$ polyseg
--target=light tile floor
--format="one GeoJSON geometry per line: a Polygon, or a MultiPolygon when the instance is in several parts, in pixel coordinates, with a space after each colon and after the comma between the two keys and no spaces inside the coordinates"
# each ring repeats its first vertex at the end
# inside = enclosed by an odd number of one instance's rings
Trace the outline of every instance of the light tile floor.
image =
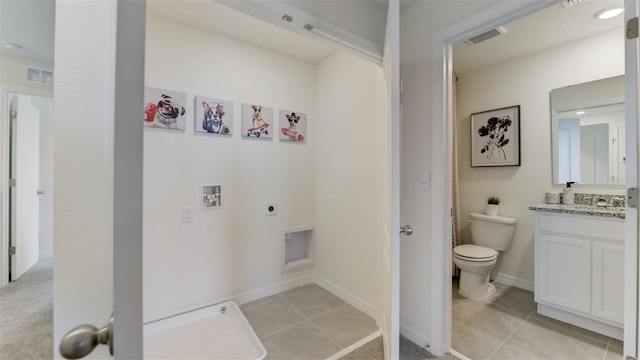
{"type": "Polygon", "coordinates": [[[458,283],[454,278],[452,300],[453,311],[452,332],[452,348],[474,360],[487,359],[526,359],[530,360],[555,359],[592,359],[597,360],[622,359],[622,342],[618,340],[580,328],[537,314],[532,292],[496,283],[496,292],[484,300],[470,300],[462,297],[457,293],[458,283]]]}
{"type": "Polygon", "coordinates": [[[378,330],[374,319],[351,306],[318,285],[310,284],[272,296],[267,297],[241,305],[240,308],[265,347],[268,353],[267,359],[273,360],[296,359],[324,359],[357,342],[378,330]]]}

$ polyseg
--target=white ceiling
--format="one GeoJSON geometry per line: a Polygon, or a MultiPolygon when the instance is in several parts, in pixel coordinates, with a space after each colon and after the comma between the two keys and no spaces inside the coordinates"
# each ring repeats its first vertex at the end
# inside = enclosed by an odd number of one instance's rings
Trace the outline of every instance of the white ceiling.
{"type": "Polygon", "coordinates": [[[623,15],[607,20],[596,20],[593,16],[596,12],[611,5],[622,4],[624,0],[586,0],[579,5],[566,9],[559,3],[536,13],[503,26],[507,29],[507,33],[474,45],[463,42],[454,45],[454,70],[459,74],[503,62],[574,41],[600,33],[618,28],[622,31],[624,20],[623,15]]]}
{"type": "Polygon", "coordinates": [[[53,64],[54,50],[54,32],[55,4],[54,0],[0,0],[0,40],[5,41],[10,41],[21,44],[24,48],[20,51],[9,51],[0,45],[0,54],[23,58],[29,60],[49,64],[53,64]]]}
{"type": "MultiPolygon", "coordinates": [[[[559,4],[525,18],[505,25],[509,33],[473,46],[462,43],[454,45],[454,68],[461,73],[529,54],[619,27],[623,26],[623,16],[604,21],[597,21],[592,17],[595,12],[613,3],[622,3],[623,0],[586,0],[580,5],[566,10],[559,4]]],[[[318,62],[336,49],[231,9],[209,0],[169,1],[153,0],[148,3],[148,12],[161,17],[169,18],[184,24],[311,62],[318,62]]],[[[45,63],[53,63],[54,39],[54,0],[0,0],[0,39],[21,43],[25,48],[19,52],[9,52],[1,47],[0,54],[14,56],[45,63]]],[[[373,2],[381,8],[385,7],[388,0],[360,0],[373,2]]],[[[411,0],[401,2],[405,11],[410,10],[411,0]]],[[[303,0],[329,3],[336,0],[303,0]]]]}

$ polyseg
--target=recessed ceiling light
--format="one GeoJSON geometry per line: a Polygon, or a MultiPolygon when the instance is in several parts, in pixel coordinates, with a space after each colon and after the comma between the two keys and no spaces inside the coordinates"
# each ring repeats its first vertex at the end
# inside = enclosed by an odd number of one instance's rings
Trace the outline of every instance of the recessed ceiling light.
{"type": "Polygon", "coordinates": [[[8,41],[2,41],[2,43],[3,47],[7,50],[14,51],[19,51],[23,49],[24,47],[20,44],[14,42],[8,41]]]}
{"type": "Polygon", "coordinates": [[[597,12],[593,17],[600,20],[604,20],[612,18],[621,14],[624,12],[624,7],[619,5],[615,5],[617,6],[608,7],[597,12]]]}
{"type": "Polygon", "coordinates": [[[576,115],[580,115],[585,114],[585,111],[578,111],[577,110],[576,115]]]}

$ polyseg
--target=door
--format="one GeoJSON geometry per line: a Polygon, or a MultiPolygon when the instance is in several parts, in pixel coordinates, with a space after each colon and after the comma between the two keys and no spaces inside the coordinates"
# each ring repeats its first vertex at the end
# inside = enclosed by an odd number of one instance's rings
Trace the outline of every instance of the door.
{"type": "Polygon", "coordinates": [[[594,241],[592,244],[592,263],[593,271],[592,306],[591,313],[595,316],[622,325],[624,318],[624,262],[625,252],[624,245],[620,244],[599,242],[594,241]]]}
{"type": "Polygon", "coordinates": [[[581,183],[580,172],[580,119],[558,119],[558,171],[559,183],[565,183],[571,181],[581,183]]]}
{"type": "Polygon", "coordinates": [[[587,184],[609,184],[609,128],[608,124],[596,124],[594,125],[585,125],[580,127],[580,177],[581,181],[587,184]]]}
{"type": "Polygon", "coordinates": [[[10,251],[11,281],[17,280],[39,260],[39,167],[40,123],[40,111],[31,101],[32,96],[10,93],[11,115],[11,178],[16,182],[11,192],[11,216],[10,239],[12,250],[10,251]]]}
{"type": "Polygon", "coordinates": [[[391,190],[391,218],[390,229],[386,229],[387,240],[383,246],[383,257],[382,261],[383,273],[382,300],[383,308],[383,334],[385,354],[385,359],[399,359],[399,236],[400,220],[399,216],[400,206],[400,103],[399,42],[399,0],[390,0],[389,3],[385,42],[383,56],[383,62],[384,84],[387,91],[382,95],[388,107],[386,113],[389,117],[391,136],[390,186],[391,190]]]}
{"type": "MultiPolygon", "coordinates": [[[[58,349],[62,336],[80,324],[91,324],[99,328],[106,324],[113,311],[114,317],[114,355],[116,359],[142,359],[142,152],[143,136],[140,115],[143,104],[145,1],[56,1],[54,127],[54,303],[54,359],[62,358],[58,349]]],[[[85,358],[110,358],[108,347],[100,346],[85,358]]]]}
{"type": "MultiPolygon", "coordinates": [[[[638,210],[630,207],[627,202],[625,225],[625,258],[624,329],[624,357],[638,358],[638,331],[637,327],[640,320],[638,316],[638,292],[639,288],[637,284],[639,271],[638,264],[638,210]]],[[[640,58],[638,54],[639,47],[638,38],[625,40],[625,125],[626,131],[625,144],[626,160],[625,165],[626,178],[625,185],[627,189],[639,186],[638,177],[638,161],[640,157],[638,145],[638,124],[639,120],[638,113],[638,71],[640,58]]],[[[638,16],[638,0],[625,0],[625,20],[627,21],[638,16]]]]}

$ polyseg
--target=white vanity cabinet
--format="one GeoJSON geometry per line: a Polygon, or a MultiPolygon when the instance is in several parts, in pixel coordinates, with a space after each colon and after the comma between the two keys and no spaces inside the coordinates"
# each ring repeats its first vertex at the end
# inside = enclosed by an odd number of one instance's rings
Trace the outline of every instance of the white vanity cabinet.
{"type": "Polygon", "coordinates": [[[616,338],[622,339],[623,332],[624,264],[624,220],[613,217],[578,215],[536,211],[535,250],[535,300],[538,304],[538,313],[616,338]]]}

